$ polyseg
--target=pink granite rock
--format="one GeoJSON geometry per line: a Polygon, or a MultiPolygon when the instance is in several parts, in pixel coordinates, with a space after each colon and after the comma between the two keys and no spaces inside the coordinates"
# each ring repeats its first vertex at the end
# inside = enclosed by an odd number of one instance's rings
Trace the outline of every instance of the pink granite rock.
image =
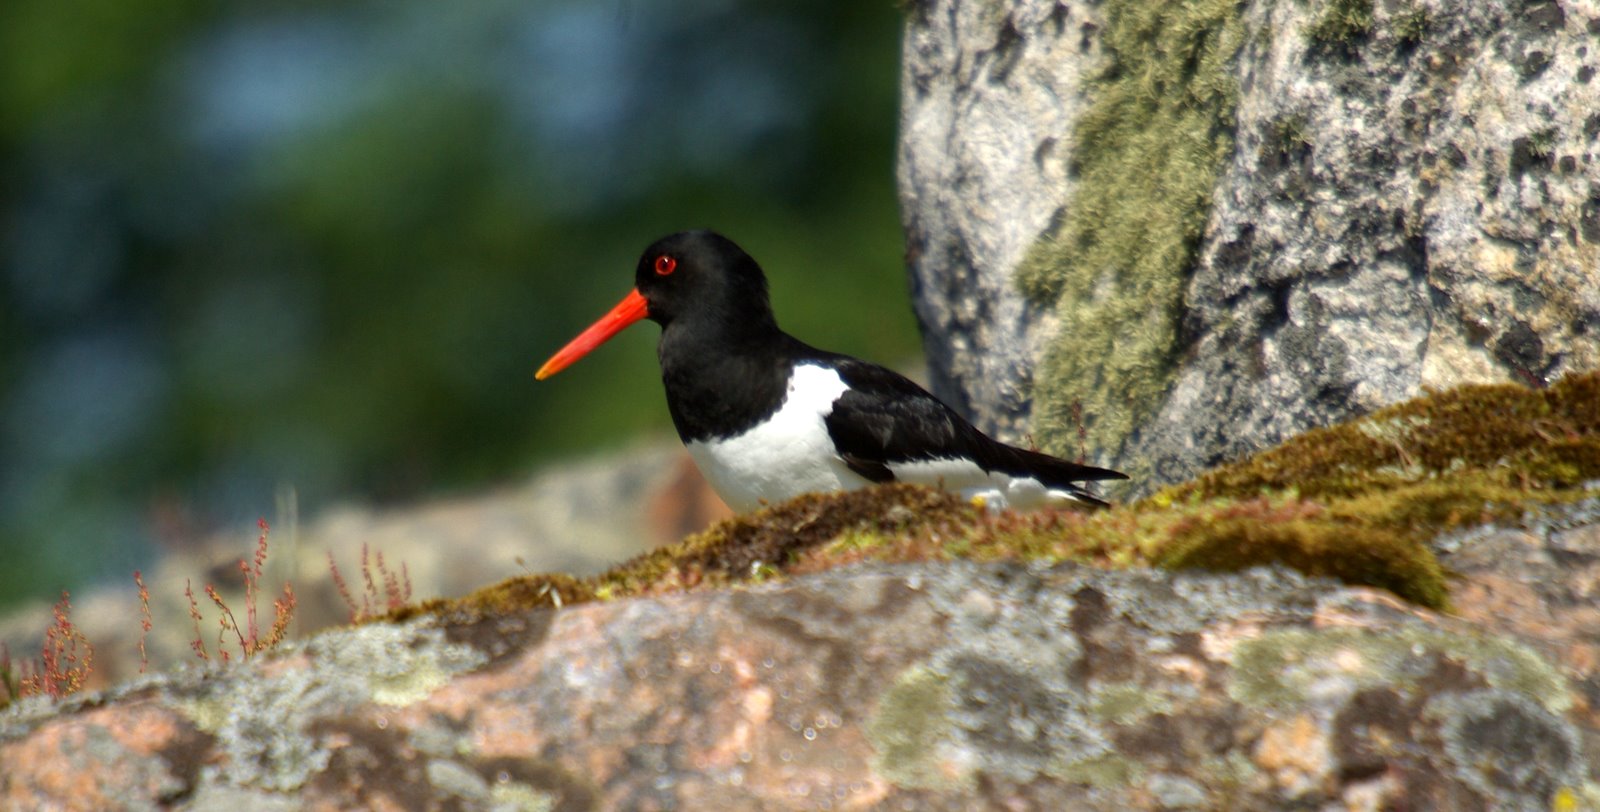
{"type": "Polygon", "coordinates": [[[437,619],[333,631],[269,660],[225,670],[161,675],[54,707],[34,700],[0,716],[0,807],[22,809],[455,809],[1117,809],[1230,808],[1580,809],[1600,799],[1595,780],[1600,741],[1593,596],[1600,581],[1600,530],[1589,516],[1524,531],[1478,531],[1441,542],[1458,583],[1458,617],[1417,610],[1381,592],[1341,587],[1274,568],[1227,575],[990,564],[922,564],[850,568],[763,586],[576,606],[454,624],[437,619]]]}

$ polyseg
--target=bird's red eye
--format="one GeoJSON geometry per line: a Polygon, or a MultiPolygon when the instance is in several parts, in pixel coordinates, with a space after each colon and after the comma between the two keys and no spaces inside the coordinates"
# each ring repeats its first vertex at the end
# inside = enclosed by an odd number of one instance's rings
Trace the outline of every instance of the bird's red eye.
{"type": "Polygon", "coordinates": [[[664,276],[671,274],[677,269],[677,259],[668,255],[659,255],[654,262],[654,270],[657,275],[664,276]]]}

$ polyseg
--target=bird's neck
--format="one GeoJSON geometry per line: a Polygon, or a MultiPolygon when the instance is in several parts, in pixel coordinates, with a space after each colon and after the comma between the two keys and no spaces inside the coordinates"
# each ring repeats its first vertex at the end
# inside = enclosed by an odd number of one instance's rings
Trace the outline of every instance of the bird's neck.
{"type": "Polygon", "coordinates": [[[773,413],[782,403],[788,381],[795,340],[780,331],[768,317],[766,329],[750,329],[750,325],[724,325],[719,329],[679,329],[693,325],[670,324],[663,329],[658,351],[669,412],[684,443],[736,435],[773,413]]]}

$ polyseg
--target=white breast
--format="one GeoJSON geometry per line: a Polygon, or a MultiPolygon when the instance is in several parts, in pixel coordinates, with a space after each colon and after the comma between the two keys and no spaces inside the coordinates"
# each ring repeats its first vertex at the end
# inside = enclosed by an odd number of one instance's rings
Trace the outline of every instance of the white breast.
{"type": "Polygon", "coordinates": [[[787,384],[785,399],[778,411],[762,423],[734,437],[687,443],[687,449],[708,481],[726,503],[738,513],[760,508],[762,502],[776,503],[803,493],[856,489],[870,483],[849,469],[834,447],[824,422],[834,403],[848,388],[836,371],[812,364],[797,365],[787,384]]]}

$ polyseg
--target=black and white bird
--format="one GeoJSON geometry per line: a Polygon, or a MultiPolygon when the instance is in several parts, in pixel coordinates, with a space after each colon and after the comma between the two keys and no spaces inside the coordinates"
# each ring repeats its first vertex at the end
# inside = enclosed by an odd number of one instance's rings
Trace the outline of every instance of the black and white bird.
{"type": "Polygon", "coordinates": [[[1119,472],[1079,464],[994,441],[917,384],[881,366],[809,346],[780,330],[770,307],[766,277],[756,262],[730,239],[705,230],[671,234],[648,247],[637,264],[635,289],[607,314],[547,361],[535,376],[541,380],[556,373],[644,317],[661,324],[658,352],[669,411],[680,437],[710,484],[733,510],[745,512],[804,493],[853,489],[891,481],[922,483],[954,491],[994,509],[1071,502],[1100,506],[1106,504],[1075,482],[1127,478],[1119,472]]]}

